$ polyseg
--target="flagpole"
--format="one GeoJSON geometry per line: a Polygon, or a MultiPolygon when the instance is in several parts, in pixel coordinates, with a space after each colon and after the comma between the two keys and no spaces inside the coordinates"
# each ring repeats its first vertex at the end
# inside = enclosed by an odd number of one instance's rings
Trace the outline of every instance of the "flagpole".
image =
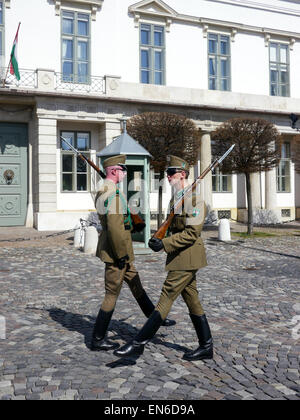
{"type": "MultiPolygon", "coordinates": [[[[10,54],[10,59],[7,69],[5,77],[3,80],[3,87],[5,87],[5,84],[8,73],[11,63],[11,56],[10,54]]],[[[13,44],[13,46],[18,36],[19,30],[21,23],[20,21],[19,23],[16,34],[14,39],[13,44]]]]}

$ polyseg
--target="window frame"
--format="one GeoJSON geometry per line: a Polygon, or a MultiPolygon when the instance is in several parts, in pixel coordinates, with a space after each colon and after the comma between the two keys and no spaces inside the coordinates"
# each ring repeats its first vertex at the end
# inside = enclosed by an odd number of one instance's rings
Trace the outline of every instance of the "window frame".
{"type": "Polygon", "coordinates": [[[145,84],[154,84],[160,86],[166,85],[166,34],[165,36],[166,29],[164,25],[160,24],[144,22],[140,22],[139,29],[139,77],[140,83],[145,84]],[[151,28],[150,29],[149,44],[142,44],[142,32],[143,26],[147,26],[151,28]],[[160,46],[155,45],[155,32],[155,28],[160,28],[162,33],[162,45],[160,46]],[[142,51],[149,51],[149,67],[142,67],[142,51]],[[161,63],[161,70],[155,70],[155,52],[160,52],[162,56],[161,63]],[[142,71],[149,71],[149,82],[143,82],[142,71]],[[161,83],[155,83],[155,79],[156,73],[161,73],[161,83]]]}
{"type": "Polygon", "coordinates": [[[214,172],[212,174],[212,192],[215,193],[231,193],[233,192],[232,183],[232,174],[224,174],[218,169],[220,168],[215,168],[214,172]],[[226,191],[224,188],[224,178],[227,178],[227,186],[229,186],[229,187],[226,191]],[[216,181],[216,187],[220,186],[219,187],[219,189],[214,190],[214,178],[216,181]]]}
{"type": "Polygon", "coordinates": [[[216,32],[208,32],[207,37],[207,57],[208,57],[207,61],[208,69],[208,90],[231,91],[231,38],[229,34],[216,32]],[[222,78],[221,71],[221,67],[222,57],[226,57],[226,59],[228,66],[228,76],[222,78]],[[215,57],[217,61],[217,69],[215,77],[210,75],[210,58],[215,57]],[[228,40],[227,44],[228,46],[228,54],[221,54],[220,48],[221,42],[221,37],[226,37],[228,40]],[[217,53],[210,53],[209,43],[211,39],[211,36],[217,37],[217,53]],[[216,83],[216,88],[214,89],[210,87],[210,81],[215,79],[216,83]],[[228,83],[227,89],[222,89],[222,80],[227,80],[227,85],[228,83]]]}
{"type": "Polygon", "coordinates": [[[290,97],[290,48],[288,44],[282,42],[274,41],[270,41],[269,46],[269,92],[270,96],[290,97]],[[287,83],[282,83],[280,82],[282,70],[281,72],[281,66],[286,66],[287,70],[287,83]],[[286,63],[281,63],[280,58],[280,53],[281,47],[285,47],[287,51],[286,58],[286,63]],[[271,47],[276,46],[276,61],[271,61],[271,47]],[[272,66],[276,67],[277,77],[276,83],[272,81],[271,71],[273,71],[272,66]],[[284,85],[286,88],[286,95],[282,95],[282,88],[284,85]],[[272,87],[275,86],[276,90],[276,94],[272,95],[272,87]]]}
{"type": "MultiPolygon", "coordinates": [[[[86,162],[86,172],[78,172],[77,167],[77,159],[81,159],[76,153],[71,150],[62,149],[62,140],[60,140],[60,179],[61,183],[60,192],[64,194],[65,193],[91,193],[91,172],[90,165],[86,162]],[[86,174],[86,180],[87,190],[77,190],[77,178],[78,174],[86,174]],[[72,172],[63,171],[63,155],[72,156],[72,172]],[[64,174],[72,174],[72,190],[63,190],[63,178],[64,174]]],[[[73,135],[74,142],[73,146],[78,149],[77,141],[80,134],[88,134],[88,150],[78,150],[90,159],[91,151],[91,132],[87,131],[79,131],[65,130],[61,130],[60,135],[67,138],[66,133],[73,135]]]]}
{"type": "Polygon", "coordinates": [[[63,9],[61,13],[61,67],[62,79],[64,83],[83,84],[91,84],[91,14],[84,11],[78,11],[63,9]],[[65,13],[73,14],[73,34],[63,32],[63,21],[65,17],[65,13]],[[78,27],[79,15],[84,15],[88,17],[88,22],[87,26],[88,30],[88,35],[79,35],[78,31],[78,27]],[[71,40],[73,43],[72,48],[72,52],[73,56],[72,59],[64,58],[63,54],[64,48],[64,40],[71,40]],[[83,41],[87,43],[87,60],[82,60],[78,58],[78,46],[80,41],[83,41]],[[73,72],[69,78],[69,74],[64,75],[64,62],[72,62],[73,68],[73,72]],[[79,63],[86,63],[87,67],[87,71],[86,75],[82,76],[79,75],[78,69],[79,63]],[[84,77],[84,81],[79,80],[80,77],[84,77]]]}
{"type": "Polygon", "coordinates": [[[287,141],[284,141],[283,145],[282,143],[281,156],[284,154],[286,156],[281,158],[279,163],[277,167],[276,178],[276,183],[277,193],[291,193],[291,143],[287,141]],[[282,175],[282,167],[284,164],[286,169],[287,167],[287,175],[282,175]],[[285,187],[283,190],[283,178],[285,181],[285,187]],[[288,149],[288,154],[287,152],[288,149]]]}

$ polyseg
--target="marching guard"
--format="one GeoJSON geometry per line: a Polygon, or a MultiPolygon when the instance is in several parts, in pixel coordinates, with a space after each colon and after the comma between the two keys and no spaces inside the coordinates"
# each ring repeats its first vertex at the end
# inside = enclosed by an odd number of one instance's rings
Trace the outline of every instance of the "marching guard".
{"type": "MultiPolygon", "coordinates": [[[[97,250],[97,255],[105,264],[105,296],[99,311],[94,327],[91,346],[91,350],[109,350],[116,349],[119,345],[107,339],[106,335],[115,307],[116,303],[122,287],[123,281],[127,283],[135,299],[146,317],[150,317],[155,307],[142,286],[139,275],[133,264],[134,256],[131,235],[133,228],[132,220],[129,208],[125,197],[118,187],[118,184],[122,182],[126,175],[127,169],[125,163],[126,155],[116,155],[106,159],[103,163],[103,167],[106,172],[106,177],[96,197],[95,204],[100,221],[103,229],[100,235],[97,250]]],[[[173,326],[176,322],[165,318],[164,326],[173,326]]]]}
{"type": "MultiPolygon", "coordinates": [[[[201,238],[201,233],[206,213],[206,205],[195,191],[188,200],[184,199],[184,207],[181,212],[174,217],[169,230],[171,235],[161,240],[155,237],[151,238],[149,242],[149,247],[156,252],[163,250],[167,253],[166,265],[167,277],[162,288],[161,295],[157,305],[148,320],[133,340],[113,353],[119,357],[123,357],[142,354],[146,343],[152,339],[166,318],[175,300],[181,294],[188,308],[190,317],[198,338],[199,346],[196,350],[184,353],[184,359],[192,361],[213,358],[213,342],[209,325],[205,314],[199,299],[196,281],[196,274],[199,269],[207,265],[206,255],[203,242],[201,238]]],[[[169,156],[169,165],[167,169],[167,179],[176,192],[170,203],[170,208],[184,193],[189,172],[189,164],[184,160],[175,156],[169,156]]]]}

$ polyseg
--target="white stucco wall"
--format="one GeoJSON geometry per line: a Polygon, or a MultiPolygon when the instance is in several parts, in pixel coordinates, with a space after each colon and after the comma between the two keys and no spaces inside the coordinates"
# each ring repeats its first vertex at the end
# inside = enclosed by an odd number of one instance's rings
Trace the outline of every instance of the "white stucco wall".
{"type": "Polygon", "coordinates": [[[261,95],[269,95],[269,48],[265,47],[264,43],[264,39],[262,35],[239,33],[235,37],[235,41],[231,43],[231,70],[232,92],[247,93],[261,95]]]}
{"type": "Polygon", "coordinates": [[[237,207],[237,177],[236,175],[232,175],[232,192],[230,193],[213,193],[212,196],[213,201],[212,202],[213,208],[218,209],[232,209],[237,207]]]}
{"type": "Polygon", "coordinates": [[[51,6],[48,1],[30,0],[12,0],[10,8],[5,8],[5,40],[6,62],[8,64],[10,53],[19,22],[21,22],[19,34],[19,44],[18,49],[19,67],[23,69],[33,69],[40,68],[53,69],[60,72],[60,19],[55,14],[54,4],[51,6]]]}
{"type": "Polygon", "coordinates": [[[296,173],[295,176],[295,204],[297,208],[300,208],[300,174],[298,173],[296,173]]]}
{"type": "Polygon", "coordinates": [[[189,26],[181,23],[175,23],[171,25],[170,33],[166,33],[166,84],[172,86],[178,86],[190,88],[207,89],[208,72],[207,69],[207,39],[203,39],[202,28],[193,25],[189,26]]]}
{"type": "MultiPolygon", "coordinates": [[[[290,76],[291,92],[290,90],[291,97],[298,98],[300,98],[300,85],[299,80],[300,58],[300,42],[296,42],[298,43],[295,43],[292,51],[290,51],[290,76]]],[[[300,22],[300,17],[299,20],[300,22]]]]}

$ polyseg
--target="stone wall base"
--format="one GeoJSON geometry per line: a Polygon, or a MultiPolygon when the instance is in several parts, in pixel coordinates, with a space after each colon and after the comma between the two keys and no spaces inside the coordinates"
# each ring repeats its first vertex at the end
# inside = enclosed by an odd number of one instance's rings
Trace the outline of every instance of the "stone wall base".
{"type": "MultiPolygon", "coordinates": [[[[300,209],[297,209],[297,217],[296,214],[296,210],[293,206],[288,208],[286,207],[284,208],[278,208],[273,210],[259,209],[253,209],[253,220],[255,224],[271,224],[282,223],[291,221],[295,219],[295,217],[300,218],[300,209]],[[290,216],[282,216],[282,210],[290,210],[290,216]]],[[[248,219],[248,209],[237,209],[237,220],[242,223],[247,223],[248,219]]]]}
{"type": "Polygon", "coordinates": [[[60,231],[67,230],[75,228],[75,226],[79,224],[81,218],[85,219],[87,220],[91,212],[87,211],[83,211],[81,212],[45,212],[41,213],[41,212],[34,214],[34,227],[39,231],[60,231]]]}

